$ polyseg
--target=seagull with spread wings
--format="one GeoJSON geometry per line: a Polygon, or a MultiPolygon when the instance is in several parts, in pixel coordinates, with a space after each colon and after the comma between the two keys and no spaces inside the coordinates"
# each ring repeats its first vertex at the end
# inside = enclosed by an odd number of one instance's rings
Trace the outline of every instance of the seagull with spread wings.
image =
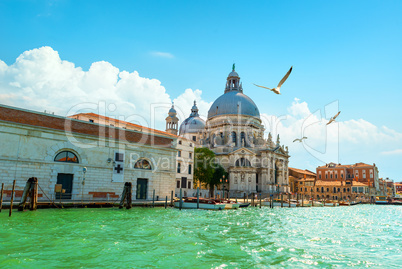
{"type": "Polygon", "coordinates": [[[281,94],[280,91],[280,89],[283,83],[286,81],[290,74],[292,70],[293,66],[292,66],[286,74],[278,84],[276,88],[270,88],[262,86],[255,84],[253,85],[270,90],[277,94],[281,94]]]}
{"type": "Polygon", "coordinates": [[[341,112],[339,111],[336,115],[332,117],[326,125],[328,125],[335,121],[335,120],[339,115],[341,112]]]}
{"type": "Polygon", "coordinates": [[[308,138],[306,137],[301,137],[303,138],[298,139],[300,138],[294,140],[293,142],[301,142],[306,139],[308,138]]]}

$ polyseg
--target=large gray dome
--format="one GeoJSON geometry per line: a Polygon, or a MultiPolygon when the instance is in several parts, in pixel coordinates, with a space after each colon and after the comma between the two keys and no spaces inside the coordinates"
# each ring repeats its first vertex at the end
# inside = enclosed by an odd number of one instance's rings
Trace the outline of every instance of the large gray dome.
{"type": "Polygon", "coordinates": [[[233,90],[225,93],[218,98],[212,105],[208,112],[208,119],[216,116],[223,115],[236,114],[251,116],[260,118],[259,110],[251,98],[250,98],[241,92],[233,90]]]}

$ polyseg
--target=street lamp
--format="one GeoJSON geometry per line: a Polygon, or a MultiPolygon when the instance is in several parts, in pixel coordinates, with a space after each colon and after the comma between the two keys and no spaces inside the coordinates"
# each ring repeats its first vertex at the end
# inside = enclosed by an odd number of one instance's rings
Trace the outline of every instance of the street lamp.
{"type": "Polygon", "coordinates": [[[225,179],[225,175],[223,175],[222,189],[222,191],[223,195],[222,193],[223,198],[225,198],[224,193],[224,189],[225,179]]]}

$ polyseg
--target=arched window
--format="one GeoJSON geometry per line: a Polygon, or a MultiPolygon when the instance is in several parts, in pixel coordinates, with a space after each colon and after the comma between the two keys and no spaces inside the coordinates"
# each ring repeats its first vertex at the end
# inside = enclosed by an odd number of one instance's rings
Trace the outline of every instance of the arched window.
{"type": "Polygon", "coordinates": [[[245,133],[243,132],[241,132],[240,136],[241,134],[241,140],[240,141],[242,146],[244,142],[244,145],[246,145],[245,137],[245,133]]]}
{"type": "Polygon", "coordinates": [[[235,143],[236,146],[236,139],[237,141],[236,132],[233,131],[231,134],[232,138],[232,142],[235,143]]]}
{"type": "Polygon", "coordinates": [[[139,160],[135,163],[134,168],[139,169],[151,170],[152,168],[150,162],[145,159],[141,159],[139,160]]]}
{"type": "Polygon", "coordinates": [[[244,158],[241,158],[237,160],[235,164],[235,166],[240,167],[250,167],[251,165],[250,161],[249,160],[244,158]]]}
{"type": "Polygon", "coordinates": [[[63,151],[59,153],[58,153],[54,159],[55,162],[62,162],[75,163],[79,163],[78,157],[72,152],[70,151],[63,151]]]}

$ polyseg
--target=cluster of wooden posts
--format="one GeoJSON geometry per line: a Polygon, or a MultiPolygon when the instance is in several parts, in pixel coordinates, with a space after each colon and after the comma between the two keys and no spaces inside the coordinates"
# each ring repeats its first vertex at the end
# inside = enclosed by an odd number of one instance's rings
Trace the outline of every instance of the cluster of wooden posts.
{"type": "MultiPolygon", "coordinates": [[[[29,178],[25,186],[22,197],[21,202],[20,202],[18,207],[18,211],[23,211],[25,208],[26,203],[29,196],[30,200],[29,206],[30,210],[36,210],[37,208],[38,194],[38,182],[37,178],[33,177],[29,178]]],[[[14,180],[11,194],[11,198],[9,210],[9,215],[11,218],[13,205],[14,200],[14,196],[16,180],[14,180]]],[[[0,212],[1,212],[3,205],[3,199],[4,183],[2,183],[2,185],[0,195],[0,212]]]]}

